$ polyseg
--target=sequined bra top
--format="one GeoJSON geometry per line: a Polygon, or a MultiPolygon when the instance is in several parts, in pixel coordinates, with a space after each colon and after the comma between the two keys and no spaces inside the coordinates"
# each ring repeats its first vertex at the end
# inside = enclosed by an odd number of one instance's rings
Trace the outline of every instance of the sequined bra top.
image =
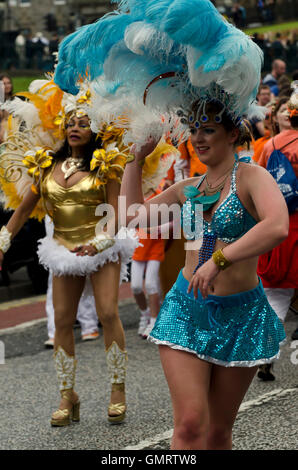
{"type": "MultiPolygon", "coordinates": [[[[196,197],[189,197],[185,202],[182,208],[182,225],[186,239],[191,240],[211,236],[228,244],[233,242],[240,238],[254,226],[257,224],[256,220],[250,215],[241,202],[237,194],[236,179],[236,174],[239,164],[237,160],[232,171],[230,189],[228,194],[215,211],[213,215],[212,219],[209,223],[204,219],[200,210],[196,210],[196,197]]],[[[207,175],[203,175],[200,179],[196,187],[198,189],[207,175]]]]}
{"type": "Polygon", "coordinates": [[[96,183],[96,175],[94,172],[87,175],[69,188],[65,188],[55,181],[53,174],[54,165],[46,174],[41,183],[41,192],[45,208],[47,212],[53,220],[54,228],[54,233],[53,238],[68,249],[72,249],[91,240],[95,235],[95,228],[101,217],[95,215],[96,208],[100,203],[105,202],[105,196],[102,187],[96,183]]]}

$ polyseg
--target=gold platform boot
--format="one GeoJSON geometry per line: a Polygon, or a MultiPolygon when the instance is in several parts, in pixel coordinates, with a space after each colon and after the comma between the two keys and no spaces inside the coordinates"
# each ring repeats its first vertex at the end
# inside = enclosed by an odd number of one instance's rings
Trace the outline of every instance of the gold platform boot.
{"type": "Polygon", "coordinates": [[[69,356],[60,345],[54,355],[55,364],[57,373],[61,398],[67,400],[72,405],[70,409],[58,409],[52,414],[51,423],[52,426],[65,426],[69,425],[71,421],[77,422],[80,421],[80,402],[78,398],[74,399],[73,395],[73,391],[75,380],[75,374],[77,362],[74,356],[69,356]]]}
{"type": "MultiPolygon", "coordinates": [[[[111,345],[106,351],[106,356],[107,364],[111,382],[112,392],[120,392],[125,393],[125,380],[126,374],[127,356],[127,352],[120,349],[117,343],[114,340],[111,345]]],[[[125,400],[117,403],[110,403],[108,410],[108,421],[113,424],[117,424],[123,421],[125,417],[126,413],[126,405],[125,400]]]]}

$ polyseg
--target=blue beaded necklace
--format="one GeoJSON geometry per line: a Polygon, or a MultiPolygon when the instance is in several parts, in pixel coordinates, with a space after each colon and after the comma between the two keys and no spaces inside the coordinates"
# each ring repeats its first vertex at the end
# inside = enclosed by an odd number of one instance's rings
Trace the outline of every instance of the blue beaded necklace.
{"type": "MultiPolygon", "coordinates": [[[[199,191],[199,189],[193,186],[186,186],[184,189],[184,193],[187,198],[190,199],[193,211],[195,211],[195,205],[200,203],[203,207],[203,212],[208,211],[220,198],[221,192],[224,186],[222,183],[222,187],[215,193],[211,195],[206,195],[204,191],[199,191]]],[[[193,272],[193,274],[207,261],[211,258],[214,251],[215,246],[217,238],[217,234],[211,231],[207,234],[203,233],[203,240],[202,245],[198,252],[199,258],[198,264],[193,272]]],[[[231,171],[232,171],[239,160],[238,154],[235,154],[235,162],[231,171]]],[[[224,184],[226,180],[225,178],[224,184]]]]}
{"type": "MultiPolygon", "coordinates": [[[[211,258],[214,251],[215,245],[217,238],[217,234],[211,231],[211,227],[208,234],[203,233],[203,240],[202,245],[198,252],[199,256],[199,260],[198,264],[193,272],[193,274],[207,261],[211,258]]],[[[203,212],[209,209],[219,200],[222,188],[221,190],[211,196],[201,196],[194,201],[195,203],[199,203],[203,204],[203,212]]],[[[239,161],[248,163],[252,160],[249,156],[240,158],[236,153],[235,156],[235,162],[232,171],[234,170],[235,166],[239,161]]],[[[193,189],[196,190],[196,195],[201,194],[198,188],[193,187],[193,189]]],[[[193,191],[192,199],[194,196],[195,191],[193,191]]],[[[191,188],[190,186],[186,188],[191,188]]]]}

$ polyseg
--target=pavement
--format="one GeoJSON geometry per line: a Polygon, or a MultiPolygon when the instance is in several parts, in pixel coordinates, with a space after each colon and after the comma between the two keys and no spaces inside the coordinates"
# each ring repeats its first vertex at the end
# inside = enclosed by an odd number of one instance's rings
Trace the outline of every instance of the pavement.
{"type": "MultiPolygon", "coordinates": [[[[81,341],[80,329],[75,329],[76,355],[78,360],[76,388],[81,400],[81,422],[62,428],[52,428],[49,422],[51,413],[56,409],[59,402],[56,375],[52,358],[53,351],[45,349],[43,344],[47,336],[43,297],[29,297],[0,303],[0,346],[4,351],[5,360],[0,366],[0,392],[1,396],[0,419],[0,450],[37,450],[140,451],[169,451],[172,433],[173,419],[168,389],[161,366],[157,347],[137,336],[138,312],[130,292],[130,287],[127,283],[122,289],[119,304],[120,317],[125,329],[128,354],[127,389],[128,410],[126,420],[119,426],[110,426],[106,419],[109,396],[109,387],[106,369],[102,330],[98,340],[86,343],[81,341]]],[[[298,409],[298,345],[291,340],[291,334],[297,326],[298,316],[290,311],[285,324],[287,341],[282,350],[280,359],[274,365],[276,380],[272,382],[263,382],[255,377],[244,399],[234,427],[233,446],[234,450],[298,450],[297,437],[298,409]]]]}

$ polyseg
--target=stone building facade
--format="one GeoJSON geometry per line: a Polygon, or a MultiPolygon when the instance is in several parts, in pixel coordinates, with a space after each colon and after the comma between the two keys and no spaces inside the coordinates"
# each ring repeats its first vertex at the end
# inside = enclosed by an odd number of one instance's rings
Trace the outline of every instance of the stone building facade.
{"type": "MultiPolygon", "coordinates": [[[[70,32],[80,26],[94,21],[108,12],[114,7],[110,4],[110,0],[0,0],[0,31],[31,31],[33,35],[40,31],[49,37],[55,29],[62,36],[70,32]]],[[[212,0],[219,9],[224,9],[229,12],[236,2],[245,7],[247,16],[247,23],[254,23],[261,20],[256,7],[257,0],[216,0],[212,0]]],[[[297,0],[266,0],[274,5],[275,21],[292,20],[295,18],[295,4],[297,8],[297,0]]]]}
{"type": "Polygon", "coordinates": [[[109,0],[4,0],[0,0],[1,31],[17,31],[30,32],[34,35],[38,32],[42,32],[45,36],[49,36],[55,31],[62,35],[66,34],[83,24],[92,22],[113,9],[109,0]]]}

